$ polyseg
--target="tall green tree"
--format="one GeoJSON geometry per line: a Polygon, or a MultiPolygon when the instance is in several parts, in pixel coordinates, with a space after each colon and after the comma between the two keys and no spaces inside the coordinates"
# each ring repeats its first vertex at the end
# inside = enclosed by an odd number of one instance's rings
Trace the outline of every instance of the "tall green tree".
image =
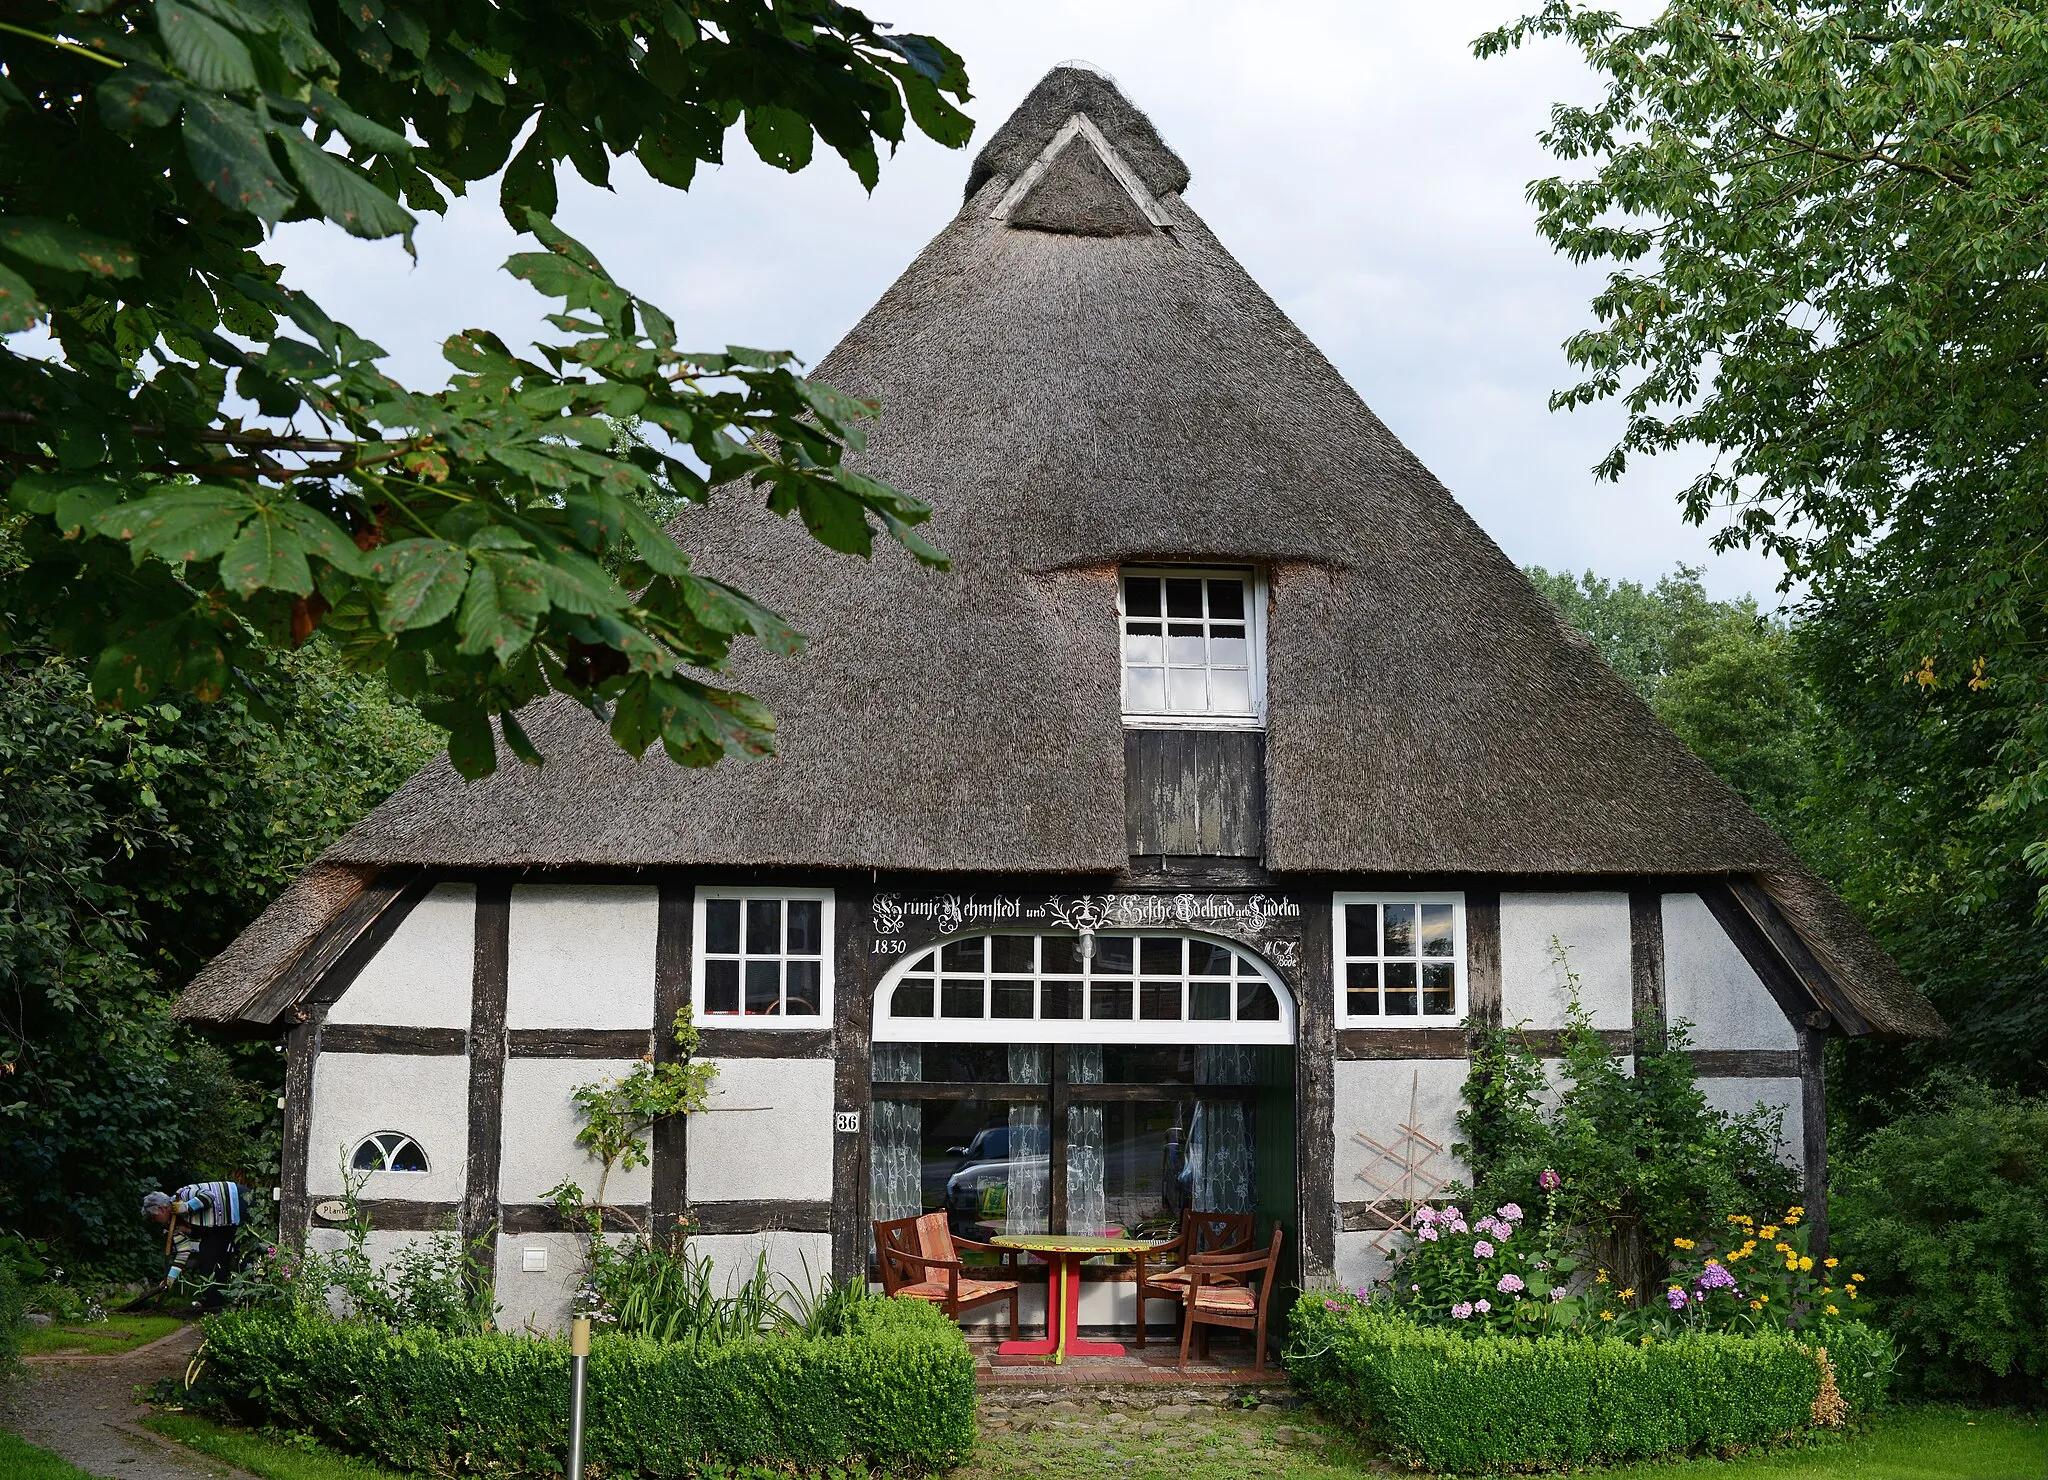
{"type": "Polygon", "coordinates": [[[96,700],[135,712],[167,693],[262,702],[265,655],[327,630],[353,668],[376,672],[448,734],[452,761],[472,777],[494,769],[499,744],[538,764],[515,711],[550,691],[588,704],[635,756],[656,742],[685,765],[773,747],[773,716],[717,678],[736,639],[793,652],[801,637],[743,593],[698,575],[645,503],[707,497],[711,486],[738,480],[832,548],[865,556],[879,532],[933,564],[944,558],[915,534],[925,506],[844,466],[877,409],[802,379],[786,353],[682,350],[667,315],[628,292],[552,220],[558,163],[603,186],[614,161],[630,154],[657,180],[684,189],[737,125],[763,160],[797,171],[821,140],[872,186],[879,154],[913,127],[951,147],[969,137],[960,61],[932,38],[898,34],[835,0],[34,0],[8,8],[0,52],[0,485],[26,521],[15,611],[59,651],[87,663],[96,700]],[[314,219],[362,237],[410,239],[416,215],[495,175],[506,218],[540,242],[505,265],[555,303],[548,342],[520,354],[484,330],[454,334],[445,351],[458,372],[446,390],[419,392],[383,374],[379,350],[287,284],[262,249],[274,223],[314,219]]]}

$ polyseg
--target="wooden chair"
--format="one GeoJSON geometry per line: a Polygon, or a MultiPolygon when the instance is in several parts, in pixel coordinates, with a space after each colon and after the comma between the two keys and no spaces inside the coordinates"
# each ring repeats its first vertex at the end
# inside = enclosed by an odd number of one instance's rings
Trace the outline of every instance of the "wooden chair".
{"type": "MultiPolygon", "coordinates": [[[[1283,1238],[1282,1230],[1276,1225],[1268,1251],[1261,1254],[1194,1255],[1187,1261],[1190,1278],[1186,1298],[1179,1366],[1184,1371],[1195,1326],[1222,1326],[1254,1332],[1254,1372],[1263,1372],[1271,1294],[1283,1238]]],[[[1203,1333],[1203,1356],[1207,1355],[1208,1332],[1203,1333]]]]}
{"type": "Polygon", "coordinates": [[[1186,1261],[1193,1255],[1250,1253],[1254,1242],[1254,1214],[1216,1213],[1187,1210],[1182,1216],[1178,1233],[1172,1240],[1136,1254],[1137,1315],[1137,1347],[1146,1346],[1145,1303],[1148,1298],[1165,1298],[1184,1303],[1189,1279],[1186,1261]]]}
{"type": "Polygon", "coordinates": [[[1015,1275],[1017,1252],[952,1236],[944,1212],[932,1212],[920,1216],[875,1222],[873,1226],[885,1294],[937,1303],[956,1322],[964,1311],[1007,1299],[1010,1337],[1015,1340],[1019,1332],[1019,1280],[987,1280],[966,1276],[960,1250],[986,1251],[1000,1255],[999,1272],[1015,1275]]]}

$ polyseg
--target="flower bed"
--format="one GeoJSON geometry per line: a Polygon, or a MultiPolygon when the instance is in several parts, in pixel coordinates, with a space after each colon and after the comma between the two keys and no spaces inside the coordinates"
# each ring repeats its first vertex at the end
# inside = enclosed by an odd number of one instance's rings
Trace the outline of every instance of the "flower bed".
{"type": "Polygon", "coordinates": [[[1834,1425],[1881,1402],[1893,1359],[1888,1336],[1856,1322],[1804,1333],[1770,1331],[1741,1334],[1701,1331],[1631,1338],[1571,1332],[1527,1336],[1425,1326],[1391,1306],[1308,1292],[1292,1311],[1287,1368],[1294,1379],[1328,1415],[1367,1434],[1403,1461],[1453,1473],[1560,1468],[1767,1443],[1819,1425],[1834,1425]]]}
{"type": "MultiPolygon", "coordinates": [[[[715,1477],[759,1465],[800,1475],[848,1465],[914,1474],[958,1464],[972,1447],[975,1431],[973,1362],[957,1327],[920,1302],[870,1301],[848,1311],[842,1335],[771,1334],[743,1341],[664,1343],[611,1335],[595,1342],[590,1363],[586,1455],[601,1474],[715,1477]]],[[[232,1312],[206,1322],[204,1393],[235,1419],[301,1431],[401,1470],[438,1475],[559,1476],[566,1443],[570,1364],[566,1342],[504,1335],[449,1336],[287,1310],[232,1312]]]]}

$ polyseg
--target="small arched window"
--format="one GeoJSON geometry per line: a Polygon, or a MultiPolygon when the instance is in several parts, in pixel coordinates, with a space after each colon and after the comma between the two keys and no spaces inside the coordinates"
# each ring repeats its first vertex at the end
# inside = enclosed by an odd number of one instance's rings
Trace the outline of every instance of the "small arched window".
{"type": "Polygon", "coordinates": [[[405,1133],[387,1130],[374,1133],[358,1144],[351,1157],[351,1169],[364,1171],[409,1173],[426,1173],[429,1169],[428,1159],[423,1149],[415,1139],[405,1133]]]}

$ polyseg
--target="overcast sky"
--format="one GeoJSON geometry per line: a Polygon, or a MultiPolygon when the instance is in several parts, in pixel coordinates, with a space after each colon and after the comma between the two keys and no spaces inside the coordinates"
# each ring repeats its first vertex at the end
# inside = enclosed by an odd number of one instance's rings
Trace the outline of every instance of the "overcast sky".
{"type": "MultiPolygon", "coordinates": [[[[1777,570],[1752,554],[1712,555],[1705,533],[1682,522],[1673,496],[1697,463],[1673,458],[1635,469],[1618,487],[1590,476],[1620,422],[1614,408],[1553,414],[1546,397],[1571,378],[1559,345],[1585,324],[1600,274],[1564,263],[1537,237],[1524,186],[1553,169],[1534,139],[1553,101],[1593,97],[1596,84],[1572,51],[1554,43],[1485,63],[1471,57],[1471,38],[1520,12],[1506,3],[1291,0],[1286,6],[1159,0],[989,0],[972,6],[921,0],[871,0],[869,14],[941,37],[964,56],[973,84],[976,139],[962,152],[916,138],[883,164],[881,186],[869,197],[833,154],[793,177],[759,164],[735,130],[726,167],[702,173],[687,196],[654,184],[629,161],[615,168],[612,193],[589,188],[564,169],[560,218],[628,286],[676,315],[686,345],[789,348],[814,364],[956,211],[971,155],[1051,65],[1081,59],[1112,76],[1190,167],[1189,204],[1516,561],[1650,581],[1682,561],[1705,566],[1710,591],[1772,598],[1777,570]]],[[[389,350],[401,379],[440,385],[439,342],[460,327],[492,327],[516,346],[535,337],[543,300],[496,269],[519,245],[499,214],[493,185],[421,226],[417,267],[393,243],[358,243],[323,225],[288,226],[278,239],[292,281],[389,350]]]]}

